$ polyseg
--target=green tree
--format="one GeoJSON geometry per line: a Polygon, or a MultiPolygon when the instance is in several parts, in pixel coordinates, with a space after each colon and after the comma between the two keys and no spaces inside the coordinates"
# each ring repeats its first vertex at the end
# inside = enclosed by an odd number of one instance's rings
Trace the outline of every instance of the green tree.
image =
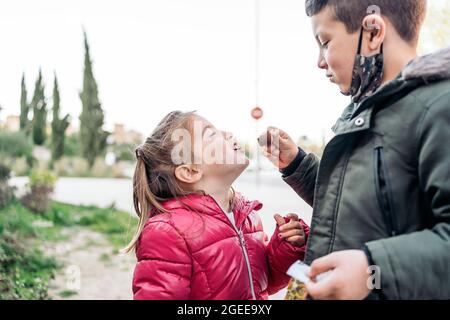
{"type": "Polygon", "coordinates": [[[64,153],[65,141],[65,132],[70,124],[69,115],[67,114],[64,118],[60,119],[60,96],[58,82],[56,74],[55,75],[54,81],[53,96],[53,108],[52,131],[52,143],[51,147],[52,153],[52,159],[57,160],[61,158],[64,153]]]}
{"type": "Polygon", "coordinates": [[[38,77],[35,84],[35,88],[33,98],[31,103],[31,107],[33,110],[32,131],[33,135],[33,142],[37,145],[43,145],[46,139],[46,126],[47,114],[45,94],[45,88],[42,77],[42,73],[40,69],[38,77]]]}
{"type": "Polygon", "coordinates": [[[25,74],[22,75],[21,90],[21,98],[20,102],[21,106],[20,121],[20,130],[24,132],[28,135],[30,132],[30,122],[28,118],[30,107],[27,100],[27,91],[25,81],[25,74]]]}
{"type": "Polygon", "coordinates": [[[101,155],[106,149],[106,141],[108,133],[103,130],[104,120],[104,114],[98,96],[98,89],[96,81],[93,74],[92,66],[92,62],[90,57],[89,46],[86,33],[84,33],[85,56],[84,65],[84,69],[83,88],[80,94],[80,98],[82,103],[82,111],[80,117],[80,136],[81,150],[83,157],[85,157],[91,167],[92,167],[97,156],[101,155]]]}

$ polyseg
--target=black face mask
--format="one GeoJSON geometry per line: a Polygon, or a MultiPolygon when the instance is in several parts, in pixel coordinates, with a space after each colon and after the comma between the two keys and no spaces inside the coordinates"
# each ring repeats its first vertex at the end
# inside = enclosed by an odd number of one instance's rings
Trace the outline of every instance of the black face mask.
{"type": "Polygon", "coordinates": [[[369,57],[365,57],[361,55],[362,42],[364,29],[362,28],[361,30],[358,47],[358,51],[356,56],[353,71],[351,87],[349,93],[342,93],[347,96],[351,96],[354,103],[359,103],[366,98],[374,94],[381,85],[384,71],[384,66],[383,43],[381,46],[380,53],[369,57]]]}

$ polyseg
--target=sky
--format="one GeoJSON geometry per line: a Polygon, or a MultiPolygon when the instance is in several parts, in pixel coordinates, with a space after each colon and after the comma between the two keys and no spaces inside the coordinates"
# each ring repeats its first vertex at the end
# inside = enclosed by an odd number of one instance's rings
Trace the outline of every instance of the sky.
{"type": "Polygon", "coordinates": [[[105,129],[112,130],[114,123],[123,123],[126,127],[148,135],[165,114],[173,110],[196,110],[220,129],[231,131],[241,141],[254,140],[258,132],[268,125],[281,127],[294,138],[305,135],[318,142],[325,136],[328,140],[332,135],[331,128],[349,101],[325,76],[325,71],[317,69],[318,49],[311,31],[310,21],[304,13],[304,0],[261,0],[260,41],[259,104],[265,113],[257,128],[249,113],[255,105],[255,0],[18,0],[12,1],[0,0],[0,104],[3,109],[0,116],[3,120],[10,114],[20,114],[20,79],[24,72],[30,101],[39,68],[43,71],[47,96],[51,97],[54,72],[58,77],[61,94],[61,108],[63,113],[70,113],[76,126],[81,109],[81,103],[78,95],[81,90],[84,54],[83,45],[83,27],[87,32],[94,72],[99,88],[99,95],[105,114],[105,129]]]}

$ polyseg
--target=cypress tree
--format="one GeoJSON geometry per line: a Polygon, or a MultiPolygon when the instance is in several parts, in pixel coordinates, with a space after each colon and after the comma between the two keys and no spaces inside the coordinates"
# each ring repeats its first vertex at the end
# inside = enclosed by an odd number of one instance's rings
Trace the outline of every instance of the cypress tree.
{"type": "Polygon", "coordinates": [[[80,93],[80,97],[82,104],[82,111],[80,117],[80,141],[82,154],[88,162],[90,167],[92,167],[97,156],[101,155],[106,150],[106,139],[108,134],[103,130],[104,118],[104,114],[98,96],[98,89],[96,81],[93,74],[91,58],[86,33],[84,33],[84,40],[85,52],[84,67],[83,88],[80,93]]]}
{"type": "Polygon", "coordinates": [[[27,91],[25,81],[25,75],[24,73],[22,77],[21,88],[21,98],[20,103],[21,107],[20,120],[20,130],[24,132],[28,135],[30,132],[30,123],[28,117],[30,106],[28,103],[27,99],[27,91]]]}
{"type": "Polygon", "coordinates": [[[37,145],[43,145],[46,139],[46,126],[47,114],[45,94],[45,88],[42,77],[42,73],[40,69],[38,77],[36,81],[34,93],[33,98],[31,103],[31,107],[33,110],[33,117],[32,126],[33,142],[37,145]]]}
{"type": "Polygon", "coordinates": [[[67,114],[64,118],[60,119],[60,96],[58,82],[56,74],[54,80],[53,97],[53,108],[52,131],[52,143],[51,147],[52,151],[52,159],[57,160],[61,158],[64,153],[65,132],[69,125],[69,115],[67,114]]]}

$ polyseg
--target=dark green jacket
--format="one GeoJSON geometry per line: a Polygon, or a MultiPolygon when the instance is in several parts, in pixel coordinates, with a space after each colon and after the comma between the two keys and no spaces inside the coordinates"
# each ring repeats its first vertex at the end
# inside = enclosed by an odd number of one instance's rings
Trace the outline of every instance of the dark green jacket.
{"type": "Polygon", "coordinates": [[[312,225],[305,262],[309,264],[314,260],[335,251],[366,248],[373,261],[381,270],[381,296],[390,299],[450,299],[450,47],[434,54],[418,58],[408,65],[399,77],[385,85],[358,106],[350,105],[333,128],[336,135],[326,147],[321,160],[311,154],[305,157],[295,172],[284,179],[313,209],[312,225]]]}

